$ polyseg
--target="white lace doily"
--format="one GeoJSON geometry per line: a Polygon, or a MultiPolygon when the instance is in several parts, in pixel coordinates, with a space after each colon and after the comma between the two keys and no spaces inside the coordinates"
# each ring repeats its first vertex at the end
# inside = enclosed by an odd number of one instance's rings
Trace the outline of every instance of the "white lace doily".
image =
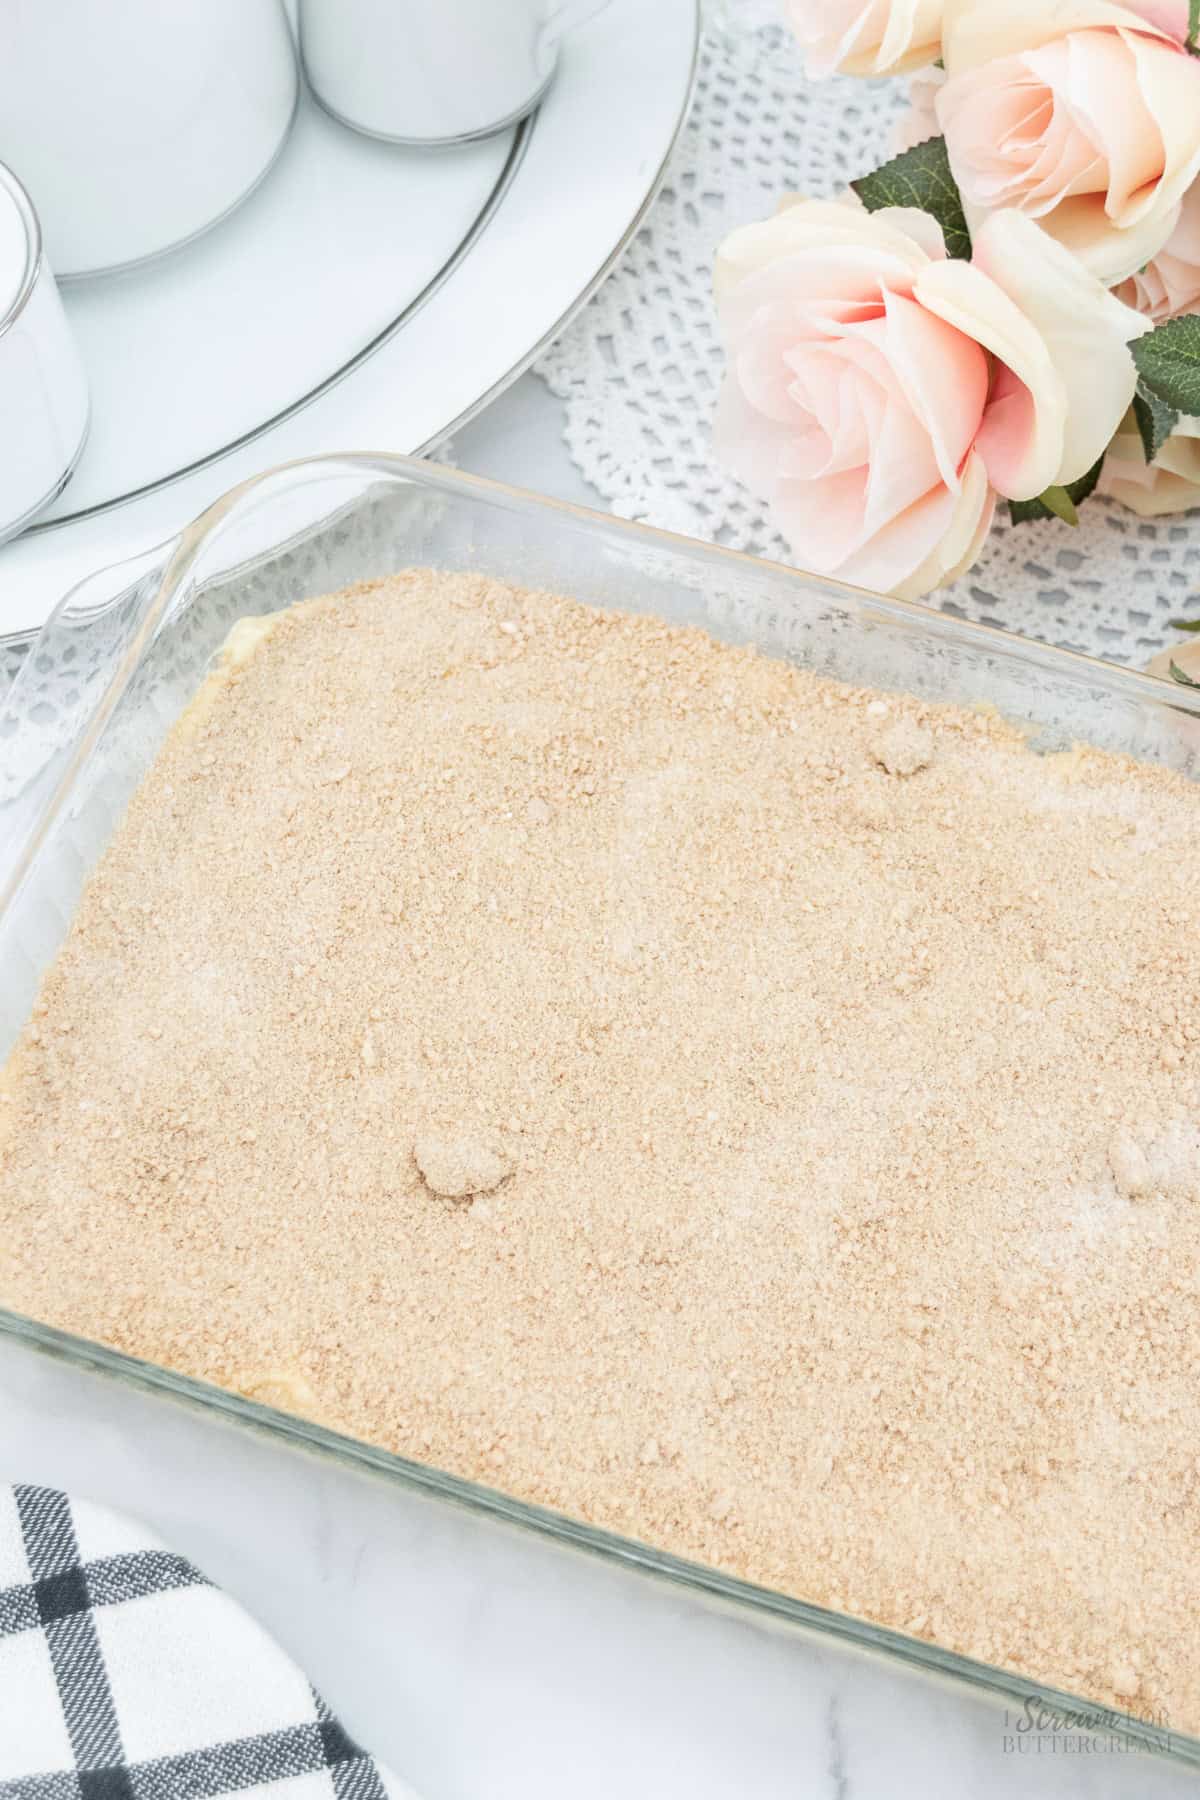
{"type": "MultiPolygon", "coordinates": [[[[793,39],[771,19],[772,0],[711,0],[695,103],[660,198],[613,275],[537,366],[567,408],[566,442],[579,469],[621,515],[788,561],[794,560],[754,500],[713,462],[708,429],[723,364],[710,289],[716,246],[733,227],[767,215],[786,190],[828,197],[888,156],[891,127],[904,100],[902,83],[806,82],[793,39]]],[[[1200,613],[1200,512],[1155,522],[1143,521],[1112,500],[1093,497],[1082,510],[1077,530],[1053,520],[1014,528],[1000,516],[978,563],[960,582],[930,598],[947,610],[1114,660],[1141,665],[1172,636],[1168,621],[1184,612],[1200,613]]]]}

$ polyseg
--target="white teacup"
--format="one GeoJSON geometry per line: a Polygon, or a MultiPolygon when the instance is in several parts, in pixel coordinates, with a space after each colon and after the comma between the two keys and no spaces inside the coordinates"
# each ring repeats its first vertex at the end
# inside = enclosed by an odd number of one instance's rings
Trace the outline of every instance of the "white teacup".
{"type": "Polygon", "coordinates": [[[489,135],[520,120],[537,104],[554,75],[562,34],[602,10],[609,0],[381,0],[299,0],[300,46],[306,73],[317,99],[339,120],[370,135],[405,144],[453,144],[489,135]]]}
{"type": "Polygon", "coordinates": [[[188,240],[226,214],[256,185],[282,147],[294,113],[298,87],[294,42],[281,0],[0,0],[0,157],[17,173],[37,207],[51,262],[60,276],[94,272],[139,261],[188,240]]]}
{"type": "Polygon", "coordinates": [[[0,541],[17,532],[62,490],[80,455],[88,425],[88,395],[83,366],[42,247],[38,222],[27,193],[11,173],[0,164],[0,541]]]}

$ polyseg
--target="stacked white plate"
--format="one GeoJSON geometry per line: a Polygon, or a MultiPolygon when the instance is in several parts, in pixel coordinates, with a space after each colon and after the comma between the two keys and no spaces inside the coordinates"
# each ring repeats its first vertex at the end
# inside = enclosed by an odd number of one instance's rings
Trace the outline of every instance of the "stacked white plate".
{"type": "Polygon", "coordinates": [[[421,451],[436,444],[527,366],[588,296],[637,228],[687,113],[698,38],[698,0],[612,0],[606,10],[567,40],[551,93],[531,119],[494,139],[440,151],[409,150],[357,135],[323,113],[306,93],[284,154],[245,205],[215,230],[157,263],[65,285],[64,300],[87,367],[92,397],[92,433],[72,482],[32,529],[0,550],[0,637],[34,632],[77,580],[166,538],[237,481],[291,458],[335,450],[421,451]]]}

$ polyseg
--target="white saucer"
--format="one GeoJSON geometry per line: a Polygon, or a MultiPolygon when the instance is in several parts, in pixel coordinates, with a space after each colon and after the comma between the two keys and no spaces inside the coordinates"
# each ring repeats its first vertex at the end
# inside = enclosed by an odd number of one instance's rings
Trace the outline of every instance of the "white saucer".
{"type": "Polygon", "coordinates": [[[89,367],[93,406],[92,435],[71,485],[32,529],[0,552],[0,636],[33,632],[77,580],[164,539],[238,481],[289,458],[336,450],[421,451],[445,436],[523,369],[580,306],[636,229],[687,113],[698,34],[698,0],[611,0],[608,9],[567,41],[553,88],[532,120],[494,139],[435,153],[392,147],[346,130],[304,96],[294,132],[277,165],[244,207],[210,234],[140,270],[67,284],[63,295],[89,367]]]}

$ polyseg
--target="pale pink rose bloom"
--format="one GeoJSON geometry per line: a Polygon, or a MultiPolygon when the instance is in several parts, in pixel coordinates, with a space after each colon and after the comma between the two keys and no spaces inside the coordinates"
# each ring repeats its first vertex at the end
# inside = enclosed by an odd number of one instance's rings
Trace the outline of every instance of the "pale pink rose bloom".
{"type": "Polygon", "coordinates": [[[942,0],[784,0],[785,12],[805,52],[805,67],[810,76],[816,77],[839,73],[862,76],[892,75],[936,61],[941,55],[942,0]]]}
{"type": "Polygon", "coordinates": [[[918,286],[925,303],[977,338],[994,357],[988,405],[977,442],[994,486],[1009,499],[1038,495],[1048,486],[1072,483],[1091,469],[1112,437],[1132,399],[1137,375],[1128,344],[1153,328],[1150,321],[1120,302],[1070,253],[1018,211],[990,214],[974,234],[972,262],[946,261],[927,271],[918,286]]]}
{"type": "Polygon", "coordinates": [[[1108,284],[1126,279],[1162,248],[1175,225],[1181,201],[1200,169],[1200,62],[1150,19],[1171,17],[1173,0],[1143,0],[1145,11],[1106,0],[946,0],[944,46],[947,80],[935,104],[971,228],[993,209],[1016,208],[1036,219],[1108,284]]]}
{"type": "Polygon", "coordinates": [[[1183,201],[1178,221],[1164,247],[1140,270],[1126,280],[1115,290],[1119,298],[1147,316],[1156,324],[1200,309],[1200,181],[1189,189],[1183,201]]]}
{"type": "Polygon", "coordinates": [[[1188,0],[1124,0],[1129,9],[1141,18],[1180,43],[1185,43],[1188,31],[1189,13],[1188,0]]]}
{"type": "Polygon", "coordinates": [[[934,256],[945,256],[937,226],[925,215],[895,217],[839,203],[804,202],[732,235],[717,262],[717,292],[730,361],[713,434],[718,453],[751,489],[771,501],[776,522],[799,556],[816,570],[911,597],[929,590],[975,554],[990,521],[992,501],[984,467],[972,446],[988,396],[987,356],[972,339],[922,308],[913,297],[917,276],[934,256]]]}
{"type": "Polygon", "coordinates": [[[891,140],[892,155],[899,155],[941,134],[941,127],[937,117],[935,104],[938,91],[945,81],[945,71],[932,67],[911,77],[908,88],[908,105],[893,129],[891,140]]]}
{"type": "Polygon", "coordinates": [[[1131,412],[1126,418],[1109,448],[1098,484],[1098,491],[1115,497],[1139,516],[1151,518],[1178,513],[1200,505],[1200,419],[1184,415],[1152,464],[1146,464],[1142,442],[1131,412]]]}
{"type": "Polygon", "coordinates": [[[912,599],[955,577],[976,558],[990,523],[995,490],[1025,499],[1086,472],[1109,440],[1132,398],[1136,373],[1125,342],[1150,326],[1102,290],[1073,258],[1017,213],[998,214],[981,232],[974,265],[946,259],[940,229],[928,215],[907,208],[868,212],[843,202],[799,201],[729,237],[718,258],[715,282],[729,365],[713,433],[717,452],[736,475],[770,504],[774,520],[801,562],[820,572],[912,599]]]}

